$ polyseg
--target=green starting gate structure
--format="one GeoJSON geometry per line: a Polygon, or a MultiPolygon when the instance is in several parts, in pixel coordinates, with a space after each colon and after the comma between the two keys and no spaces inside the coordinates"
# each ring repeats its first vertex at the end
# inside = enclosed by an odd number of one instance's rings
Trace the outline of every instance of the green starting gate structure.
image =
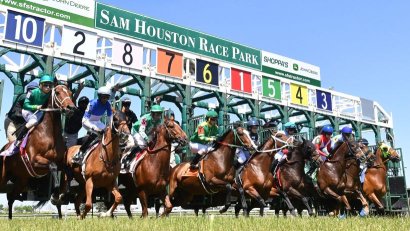
{"type": "MultiPolygon", "coordinates": [[[[291,120],[304,127],[302,131],[312,139],[323,124],[331,124],[337,129],[342,126],[350,126],[354,129],[356,137],[361,137],[363,133],[373,133],[376,143],[384,138],[394,147],[393,119],[377,102],[327,89],[321,87],[319,67],[279,55],[246,46],[227,40],[144,16],[98,2],[77,0],[59,1],[9,0],[0,2],[0,73],[13,84],[13,92],[14,96],[23,92],[25,86],[43,73],[52,74],[58,79],[66,81],[72,89],[82,81],[87,88],[95,89],[105,85],[120,87],[120,95],[134,96],[141,105],[141,114],[147,112],[153,102],[160,97],[164,103],[172,104],[182,121],[181,126],[189,135],[194,132],[195,124],[202,119],[197,115],[204,114],[205,110],[214,108],[219,114],[220,133],[234,120],[246,121],[250,117],[255,117],[263,121],[274,119],[283,124],[291,120]]],[[[396,210],[408,211],[407,194],[401,192],[406,189],[403,161],[389,177],[397,177],[393,186],[401,189],[391,188],[393,182],[389,181],[390,189],[387,197],[400,199],[386,203],[389,210],[393,211],[398,200],[406,202],[396,210]]]]}

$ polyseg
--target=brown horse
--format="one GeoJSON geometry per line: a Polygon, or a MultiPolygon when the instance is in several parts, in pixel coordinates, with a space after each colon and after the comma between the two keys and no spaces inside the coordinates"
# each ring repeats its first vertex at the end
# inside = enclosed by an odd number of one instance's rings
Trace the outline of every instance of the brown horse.
{"type": "MultiPolygon", "coordinates": [[[[75,106],[71,99],[72,92],[68,90],[66,86],[60,85],[53,88],[47,104],[47,108],[39,110],[45,111],[43,119],[32,131],[26,143],[26,153],[28,154],[30,163],[27,170],[20,153],[12,156],[1,158],[0,166],[2,166],[0,187],[4,187],[7,181],[10,180],[15,183],[12,191],[7,194],[9,213],[9,219],[12,219],[12,210],[14,201],[19,198],[20,193],[26,190],[29,180],[44,176],[51,172],[52,173],[55,187],[59,187],[59,180],[57,176],[57,170],[62,170],[65,150],[65,144],[62,135],[61,113],[67,111],[72,112],[75,106]]],[[[61,207],[58,207],[59,215],[61,219],[61,207]]],[[[8,143],[2,150],[4,150],[12,143],[8,143]]]]}
{"type": "Polygon", "coordinates": [[[312,182],[308,180],[304,170],[306,160],[318,160],[319,154],[316,150],[315,146],[312,142],[305,139],[302,136],[299,140],[295,138],[295,145],[289,149],[289,152],[287,156],[287,160],[280,168],[280,174],[279,178],[281,183],[278,188],[280,193],[283,197],[292,215],[296,215],[294,207],[290,199],[295,199],[300,200],[307,209],[310,216],[314,214],[312,209],[309,203],[308,197],[315,196],[312,192],[314,192],[312,182]]]}
{"type": "Polygon", "coordinates": [[[138,165],[133,173],[120,174],[118,182],[126,187],[126,195],[124,195],[124,206],[130,219],[132,216],[130,209],[131,203],[136,195],[140,199],[142,210],[141,217],[148,217],[148,198],[151,196],[155,196],[164,201],[167,194],[166,188],[169,182],[170,168],[171,145],[173,142],[177,142],[181,145],[186,145],[188,141],[187,135],[175,121],[165,116],[164,123],[154,128],[154,139],[153,146],[148,148],[144,157],[138,165]]]}
{"type": "MultiPolygon", "coordinates": [[[[359,176],[361,170],[359,160],[355,158],[356,157],[350,157],[346,159],[346,178],[344,194],[349,198],[347,199],[357,199],[361,202],[362,208],[362,209],[359,214],[362,217],[367,215],[369,211],[369,209],[368,204],[361,191],[360,192],[361,185],[360,181],[359,176]]],[[[367,155],[368,159],[372,154],[368,147],[364,145],[361,149],[363,153],[363,157],[365,158],[367,155]]],[[[364,161],[364,159],[361,159],[360,161],[364,161]]]]}
{"type": "MultiPolygon", "coordinates": [[[[79,184],[80,190],[75,200],[75,206],[76,214],[83,220],[91,208],[92,204],[92,194],[94,188],[105,188],[108,192],[112,192],[115,198],[114,204],[111,207],[106,213],[100,214],[103,216],[112,216],[113,212],[122,200],[122,196],[118,190],[117,181],[116,183],[120,170],[120,152],[119,143],[125,143],[130,133],[126,121],[125,115],[121,111],[116,111],[110,124],[105,130],[101,140],[95,149],[94,148],[84,161],[83,166],[73,165],[71,159],[78,151],[80,146],[74,146],[68,149],[67,155],[66,164],[73,174],[74,178],[79,184]],[[79,207],[85,196],[86,198],[85,209],[81,215],[79,207]]],[[[70,183],[67,181],[66,185],[70,183]]]]}
{"type": "MultiPolygon", "coordinates": [[[[264,207],[266,207],[266,201],[270,195],[271,188],[273,187],[273,177],[270,171],[271,165],[274,158],[274,154],[281,149],[291,146],[288,142],[288,137],[281,133],[273,133],[268,138],[263,145],[259,149],[259,151],[252,155],[244,167],[240,175],[240,180],[244,192],[251,197],[251,202],[248,206],[248,208],[243,208],[238,198],[238,202],[235,207],[235,215],[238,216],[241,208],[244,210],[245,216],[248,216],[251,209],[257,206],[260,208],[260,215],[263,216],[264,207]]],[[[230,203],[220,210],[221,213],[226,212],[230,205],[230,203]]],[[[235,188],[238,187],[236,183],[235,188]]]]}
{"type": "Polygon", "coordinates": [[[400,157],[396,150],[383,144],[384,143],[379,143],[375,154],[376,158],[374,162],[367,170],[365,174],[365,178],[363,186],[363,191],[366,197],[377,206],[377,210],[382,213],[384,213],[384,207],[381,201],[382,197],[386,194],[386,179],[388,167],[388,161],[390,160],[394,162],[400,161],[400,157]]]}
{"type": "Polygon", "coordinates": [[[320,165],[317,175],[318,184],[322,192],[327,196],[332,198],[336,200],[340,203],[344,203],[346,209],[350,212],[351,208],[344,191],[346,187],[346,176],[345,172],[346,164],[346,159],[353,156],[357,159],[363,158],[364,154],[356,142],[346,141],[340,144],[331,154],[331,157],[324,162],[324,163],[320,165]]]}
{"type": "Polygon", "coordinates": [[[240,126],[233,129],[229,129],[216,143],[215,141],[214,149],[207,154],[205,156],[201,162],[201,172],[204,173],[197,176],[186,176],[185,173],[189,171],[189,162],[182,163],[174,167],[171,172],[169,188],[169,192],[165,199],[165,209],[162,216],[168,215],[172,210],[173,206],[180,205],[185,205],[192,200],[195,195],[202,195],[213,194],[225,190],[229,190],[234,180],[234,171],[233,164],[235,153],[237,147],[244,147],[253,152],[255,149],[254,145],[247,131],[240,126]]]}

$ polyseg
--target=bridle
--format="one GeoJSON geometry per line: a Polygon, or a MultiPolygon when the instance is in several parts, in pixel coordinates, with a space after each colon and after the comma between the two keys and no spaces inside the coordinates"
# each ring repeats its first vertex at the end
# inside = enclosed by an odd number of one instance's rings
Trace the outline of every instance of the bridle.
{"type": "MultiPolygon", "coordinates": [[[[246,145],[240,137],[240,133],[239,135],[237,129],[235,129],[233,130],[234,134],[234,140],[233,144],[231,144],[221,141],[215,141],[219,144],[230,147],[231,148],[240,148],[244,147],[247,148],[246,145]],[[237,141],[238,139],[241,145],[236,145],[237,141]]],[[[243,133],[245,134],[244,130],[243,133]]]]}
{"type": "MultiPolygon", "coordinates": [[[[63,107],[63,103],[67,100],[71,98],[68,96],[67,95],[64,99],[60,100],[57,96],[55,89],[57,86],[53,88],[52,87],[51,98],[52,102],[51,103],[51,108],[38,109],[41,111],[46,111],[44,112],[53,111],[58,111],[65,112],[65,110],[63,107]],[[57,108],[55,107],[56,105],[57,107],[57,108]]],[[[66,86],[58,85],[60,86],[66,88],[64,87],[66,86]]],[[[65,90],[67,89],[63,89],[65,90]]]]}
{"type": "MultiPolygon", "coordinates": [[[[181,146],[186,144],[186,141],[182,138],[177,136],[172,133],[169,127],[169,124],[173,121],[165,121],[164,123],[159,126],[160,127],[164,127],[166,131],[167,139],[171,144],[173,141],[177,141],[178,144],[177,147],[181,146]]],[[[153,154],[167,147],[168,147],[169,144],[164,144],[164,145],[156,149],[152,149],[148,148],[147,151],[149,154],[153,154]]],[[[158,134],[155,135],[158,136],[158,134]]],[[[175,124],[174,125],[175,127],[175,124]]]]}

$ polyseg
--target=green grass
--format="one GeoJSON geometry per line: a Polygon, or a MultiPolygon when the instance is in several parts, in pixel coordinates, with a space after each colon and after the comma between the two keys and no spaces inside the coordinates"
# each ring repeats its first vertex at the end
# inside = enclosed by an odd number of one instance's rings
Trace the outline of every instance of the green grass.
{"type": "Polygon", "coordinates": [[[369,230],[374,231],[381,230],[385,231],[398,230],[410,230],[410,219],[406,217],[400,218],[357,218],[355,217],[342,220],[335,218],[324,217],[312,218],[277,218],[272,216],[260,218],[261,217],[241,218],[237,219],[229,216],[217,216],[193,217],[189,216],[179,217],[174,216],[166,219],[159,219],[153,218],[143,219],[137,218],[130,220],[124,217],[113,219],[102,219],[89,217],[84,220],[79,220],[71,217],[65,220],[58,220],[50,218],[17,218],[11,221],[3,218],[0,222],[0,230],[74,230],[98,230],[102,231],[109,230],[116,230],[120,231],[127,230],[151,230],[155,231],[166,230],[183,230],[196,231],[200,230],[227,231],[247,230],[251,231],[258,230],[284,230],[288,231],[297,230],[330,230],[334,231],[341,230],[347,231],[358,230],[369,230]]]}

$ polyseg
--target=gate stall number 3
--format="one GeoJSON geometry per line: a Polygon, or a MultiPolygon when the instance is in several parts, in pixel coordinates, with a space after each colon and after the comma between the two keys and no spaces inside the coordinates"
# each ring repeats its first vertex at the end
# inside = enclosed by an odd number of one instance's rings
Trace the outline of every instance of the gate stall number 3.
{"type": "Polygon", "coordinates": [[[15,42],[19,43],[33,46],[38,47],[42,47],[43,41],[44,31],[45,19],[9,10],[7,15],[6,32],[5,39],[15,42]]]}
{"type": "Polygon", "coordinates": [[[64,26],[62,36],[62,53],[81,57],[89,59],[94,60],[96,59],[97,37],[95,33],[89,32],[84,30],[80,30],[69,26],[64,26]]]}

